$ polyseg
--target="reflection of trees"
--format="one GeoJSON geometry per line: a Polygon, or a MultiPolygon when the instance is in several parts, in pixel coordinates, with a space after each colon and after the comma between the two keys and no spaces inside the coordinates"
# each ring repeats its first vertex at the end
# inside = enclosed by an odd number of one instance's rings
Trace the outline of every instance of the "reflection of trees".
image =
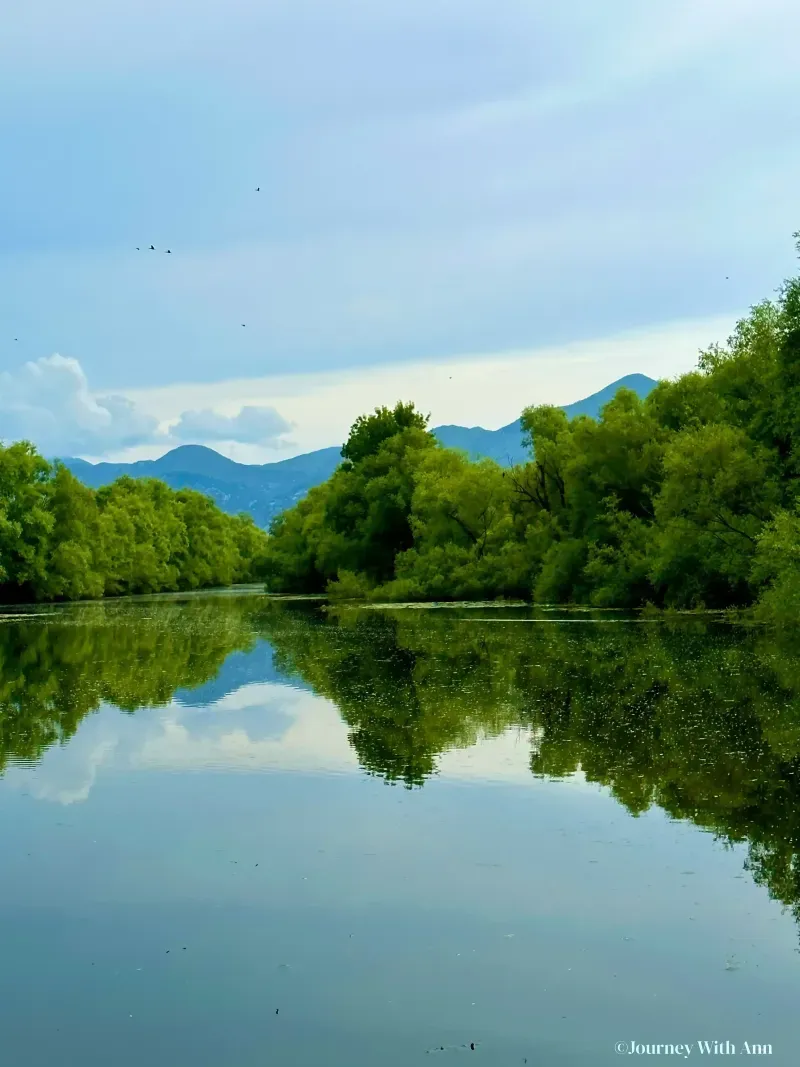
{"type": "Polygon", "coordinates": [[[491,673],[496,669],[478,643],[459,645],[456,657],[447,654],[452,650],[451,627],[434,624],[411,631],[395,613],[344,611],[324,621],[318,613],[276,611],[262,618],[263,633],[275,645],[276,663],[286,674],[297,674],[336,705],[349,728],[349,738],[365,770],[393,782],[401,781],[410,787],[422,784],[435,770],[437,756],[445,750],[472,745],[480,733],[498,733],[509,724],[509,699],[504,686],[492,685],[491,673]]]}
{"type": "Polygon", "coordinates": [[[231,651],[253,647],[252,623],[253,599],[223,597],[178,602],[93,604],[75,608],[53,620],[32,617],[30,621],[16,620],[0,625],[0,773],[9,760],[36,760],[48,746],[71,738],[83,718],[106,700],[130,712],[139,707],[166,704],[178,688],[199,686],[214,677],[231,651]]]}
{"type": "Polygon", "coordinates": [[[752,875],[800,916],[800,656],[766,632],[686,621],[671,626],[627,623],[595,625],[484,624],[449,611],[338,611],[324,621],[317,613],[268,611],[261,622],[285,670],[297,673],[339,707],[362,765],[370,772],[417,786],[434,771],[438,754],[514,724],[537,727],[537,745],[530,761],[535,775],[560,776],[582,770],[588,779],[603,784],[634,815],[656,804],[675,818],[689,819],[728,840],[748,842],[752,875]]]}
{"type": "Polygon", "coordinates": [[[535,775],[561,776],[581,769],[588,779],[603,784],[634,815],[655,804],[675,818],[688,819],[730,841],[747,842],[752,876],[800,917],[800,654],[767,631],[698,623],[570,625],[482,623],[473,612],[341,610],[322,613],[307,604],[270,603],[244,596],[190,600],[95,604],[70,609],[57,620],[13,621],[0,626],[0,772],[9,759],[37,759],[48,746],[72,736],[83,717],[106,700],[128,710],[168,702],[178,688],[199,686],[214,677],[231,651],[251,648],[256,635],[271,640],[278,669],[298,676],[338,706],[364,769],[387,780],[417,787],[435,772],[439,754],[518,724],[537,730],[530,768],[535,775]]]}
{"type": "Polygon", "coordinates": [[[635,814],[656,803],[674,818],[689,819],[731,841],[747,841],[750,851],[749,865],[756,879],[800,916],[800,699],[796,654],[766,634],[715,628],[676,627],[669,630],[614,627],[615,633],[577,636],[551,633],[553,661],[564,663],[559,688],[546,703],[535,694],[530,717],[545,729],[539,754],[531,760],[534,773],[565,773],[580,766],[590,779],[609,786],[614,795],[635,814]]]}

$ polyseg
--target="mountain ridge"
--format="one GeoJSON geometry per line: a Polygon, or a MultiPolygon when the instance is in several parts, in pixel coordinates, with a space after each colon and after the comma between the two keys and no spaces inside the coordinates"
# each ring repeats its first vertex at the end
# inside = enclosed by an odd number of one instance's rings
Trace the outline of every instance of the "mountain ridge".
{"type": "MultiPolygon", "coordinates": [[[[81,481],[93,488],[99,488],[125,474],[135,478],[157,477],[175,489],[189,488],[208,494],[224,512],[248,512],[259,526],[267,527],[274,516],[299,500],[314,486],[326,480],[341,462],[341,446],[332,446],[267,464],[241,464],[203,445],[188,444],[176,447],[155,460],[142,460],[129,463],[89,462],[73,456],[60,460],[81,481]]],[[[432,432],[443,445],[465,451],[474,459],[486,457],[503,464],[518,463],[528,457],[522,445],[520,423],[519,419],[496,430],[450,425],[435,427],[432,432]]],[[[583,414],[595,417],[620,388],[627,386],[643,398],[658,383],[643,374],[631,374],[611,383],[602,390],[563,408],[570,418],[583,414]]]]}

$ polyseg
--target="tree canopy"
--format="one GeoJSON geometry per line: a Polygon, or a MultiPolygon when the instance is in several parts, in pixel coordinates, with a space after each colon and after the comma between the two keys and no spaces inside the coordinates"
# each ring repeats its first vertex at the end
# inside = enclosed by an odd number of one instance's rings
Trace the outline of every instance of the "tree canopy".
{"type": "Polygon", "coordinates": [[[174,491],[156,479],[134,480],[126,476],[97,491],[85,487],[62,464],[49,465],[27,441],[0,447],[0,597],[7,602],[88,599],[114,595],[186,590],[262,579],[267,537],[247,515],[231,516],[224,513],[207,497],[191,490],[174,491]]]}

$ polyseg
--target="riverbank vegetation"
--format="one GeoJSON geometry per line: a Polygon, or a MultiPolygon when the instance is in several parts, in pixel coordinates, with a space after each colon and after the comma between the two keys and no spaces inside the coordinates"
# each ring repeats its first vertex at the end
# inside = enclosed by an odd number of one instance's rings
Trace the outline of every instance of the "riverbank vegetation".
{"type": "Polygon", "coordinates": [[[265,559],[268,589],[275,592],[325,592],[334,597],[408,601],[508,597],[612,607],[728,608],[754,605],[762,620],[789,622],[800,617],[800,277],[785,281],[774,298],[754,306],[725,345],[713,345],[700,355],[697,369],[672,381],[662,381],[645,400],[622,389],[595,420],[584,415],[571,420],[552,405],[527,407],[520,422],[531,457],[527,464],[505,468],[488,459],[477,462],[439,445],[414,405],[401,403],[357,420],[342,451],[343,462],[333,476],[273,522],[265,559]]]}
{"type": "Polygon", "coordinates": [[[6,602],[87,599],[120,595],[185,590],[261,580],[267,536],[248,516],[231,516],[222,512],[210,498],[190,490],[175,491],[156,479],[134,480],[126,476],[96,491],[84,486],[62,464],[50,465],[29,442],[20,442],[0,448],[0,599],[6,602]]]}

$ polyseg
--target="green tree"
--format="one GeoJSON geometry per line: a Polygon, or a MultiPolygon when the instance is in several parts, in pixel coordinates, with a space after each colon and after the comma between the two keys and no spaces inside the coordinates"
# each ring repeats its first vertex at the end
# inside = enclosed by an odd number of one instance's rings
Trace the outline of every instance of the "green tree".
{"type": "Polygon", "coordinates": [[[30,443],[24,441],[5,447],[0,446],[0,579],[5,597],[15,599],[33,598],[45,582],[47,553],[53,522],[53,516],[49,506],[52,492],[50,467],[30,443]]]}
{"type": "Polygon", "coordinates": [[[373,414],[358,417],[350,430],[347,442],[343,445],[341,453],[347,462],[356,463],[377,453],[384,442],[406,430],[413,429],[424,431],[427,427],[428,418],[417,412],[413,403],[398,402],[393,409],[382,407],[376,408],[373,414]]]}
{"type": "Polygon", "coordinates": [[[796,625],[800,619],[800,511],[792,513],[780,509],[758,535],[754,560],[752,577],[755,583],[763,587],[757,605],[757,614],[764,621],[783,625],[790,624],[796,625]]]}
{"type": "Polygon", "coordinates": [[[49,506],[53,521],[44,576],[36,588],[37,599],[49,600],[95,598],[103,595],[105,564],[101,534],[100,514],[93,491],[80,483],[65,466],[58,464],[52,479],[49,506]]]}
{"type": "Polygon", "coordinates": [[[657,528],[650,572],[654,583],[664,588],[666,601],[677,606],[706,605],[716,607],[747,603],[751,597],[749,581],[758,535],[780,498],[774,455],[748,437],[743,430],[729,425],[712,423],[677,434],[667,449],[664,462],[664,480],[656,505],[657,528]]]}

